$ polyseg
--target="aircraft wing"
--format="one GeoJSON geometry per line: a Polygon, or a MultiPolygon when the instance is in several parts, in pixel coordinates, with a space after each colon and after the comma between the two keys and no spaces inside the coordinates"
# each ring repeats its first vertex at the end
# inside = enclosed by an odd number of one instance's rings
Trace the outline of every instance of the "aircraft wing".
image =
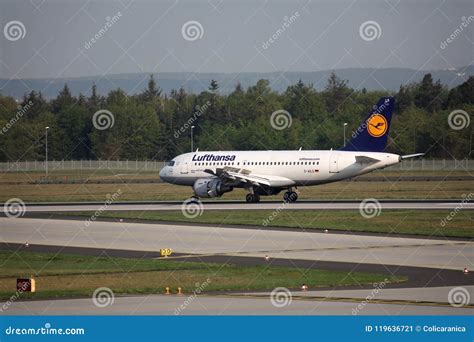
{"type": "Polygon", "coordinates": [[[247,183],[257,186],[282,187],[291,186],[296,183],[292,180],[285,177],[269,175],[257,174],[253,174],[248,170],[229,167],[222,168],[217,168],[215,172],[212,170],[205,170],[205,172],[215,175],[222,179],[225,179],[247,183]]]}

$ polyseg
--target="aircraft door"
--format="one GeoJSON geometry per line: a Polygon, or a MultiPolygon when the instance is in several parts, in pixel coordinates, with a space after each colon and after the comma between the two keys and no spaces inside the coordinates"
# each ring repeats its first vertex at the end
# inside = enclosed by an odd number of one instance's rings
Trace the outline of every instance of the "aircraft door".
{"type": "Polygon", "coordinates": [[[180,169],[182,175],[183,174],[187,174],[188,172],[188,162],[186,161],[182,161],[180,169]]]}

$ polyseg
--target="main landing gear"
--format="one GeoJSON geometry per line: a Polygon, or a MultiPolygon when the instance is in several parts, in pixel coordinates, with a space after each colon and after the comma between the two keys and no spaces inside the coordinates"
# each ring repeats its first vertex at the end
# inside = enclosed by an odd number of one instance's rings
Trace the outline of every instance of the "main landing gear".
{"type": "Polygon", "coordinates": [[[260,202],[260,197],[259,195],[255,193],[255,189],[252,187],[246,189],[250,192],[246,195],[246,202],[249,203],[256,203],[260,202]]]}
{"type": "Polygon", "coordinates": [[[288,203],[295,202],[296,202],[298,198],[298,194],[290,188],[287,192],[284,193],[284,202],[288,203]]]}
{"type": "MultiPolygon", "coordinates": [[[[298,198],[298,193],[294,191],[293,190],[292,188],[288,188],[288,189],[284,194],[283,199],[284,197],[284,202],[289,203],[296,202],[298,198]]],[[[246,202],[249,203],[256,203],[260,202],[260,195],[256,193],[255,194],[255,189],[251,188],[248,188],[249,192],[246,196],[246,202]]]]}
{"type": "Polygon", "coordinates": [[[246,202],[249,203],[256,203],[260,202],[260,196],[256,194],[252,193],[250,193],[246,195],[246,202]]]}

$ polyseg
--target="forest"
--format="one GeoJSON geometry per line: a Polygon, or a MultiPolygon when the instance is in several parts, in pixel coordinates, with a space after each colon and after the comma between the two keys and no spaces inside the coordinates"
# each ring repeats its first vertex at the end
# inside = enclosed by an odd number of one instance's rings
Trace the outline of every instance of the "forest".
{"type": "Polygon", "coordinates": [[[337,149],[343,145],[343,131],[345,122],[347,140],[381,96],[391,95],[396,97],[396,108],[392,123],[387,151],[402,154],[426,152],[428,158],[462,159],[471,157],[472,127],[467,121],[474,108],[474,76],[455,88],[449,89],[427,73],[420,82],[401,86],[397,92],[355,90],[345,81],[332,72],[324,89],[319,90],[300,81],[280,93],[273,91],[268,81],[263,79],[245,90],[238,82],[231,93],[222,94],[216,81],[210,82],[208,90],[198,94],[188,93],[182,88],[164,94],[151,74],[146,88],[139,93],[130,96],[119,88],[101,97],[93,83],[88,95],[72,96],[67,83],[55,99],[45,100],[40,92],[32,91],[19,100],[0,95],[0,161],[45,160],[46,127],[48,127],[48,160],[86,160],[90,159],[133,160],[168,160],[191,149],[191,126],[194,126],[193,133],[194,148],[202,150],[259,150],[302,149],[337,149]],[[274,129],[271,120],[272,112],[286,110],[291,117],[291,125],[283,129],[274,129]],[[453,129],[447,119],[453,110],[462,110],[468,113],[460,127],[453,129]],[[106,111],[112,116],[106,127],[96,128],[97,111],[106,111]]]}

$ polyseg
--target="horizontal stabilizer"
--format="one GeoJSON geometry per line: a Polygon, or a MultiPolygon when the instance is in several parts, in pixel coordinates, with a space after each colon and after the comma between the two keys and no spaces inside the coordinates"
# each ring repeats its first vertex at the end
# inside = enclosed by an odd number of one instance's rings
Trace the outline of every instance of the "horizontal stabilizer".
{"type": "Polygon", "coordinates": [[[418,154],[413,154],[401,156],[402,161],[403,159],[407,159],[421,156],[425,155],[425,153],[416,153],[418,154]]]}
{"type": "Polygon", "coordinates": [[[356,156],[355,158],[357,163],[362,164],[372,164],[376,163],[380,161],[381,160],[373,158],[366,156],[356,156]]]}

